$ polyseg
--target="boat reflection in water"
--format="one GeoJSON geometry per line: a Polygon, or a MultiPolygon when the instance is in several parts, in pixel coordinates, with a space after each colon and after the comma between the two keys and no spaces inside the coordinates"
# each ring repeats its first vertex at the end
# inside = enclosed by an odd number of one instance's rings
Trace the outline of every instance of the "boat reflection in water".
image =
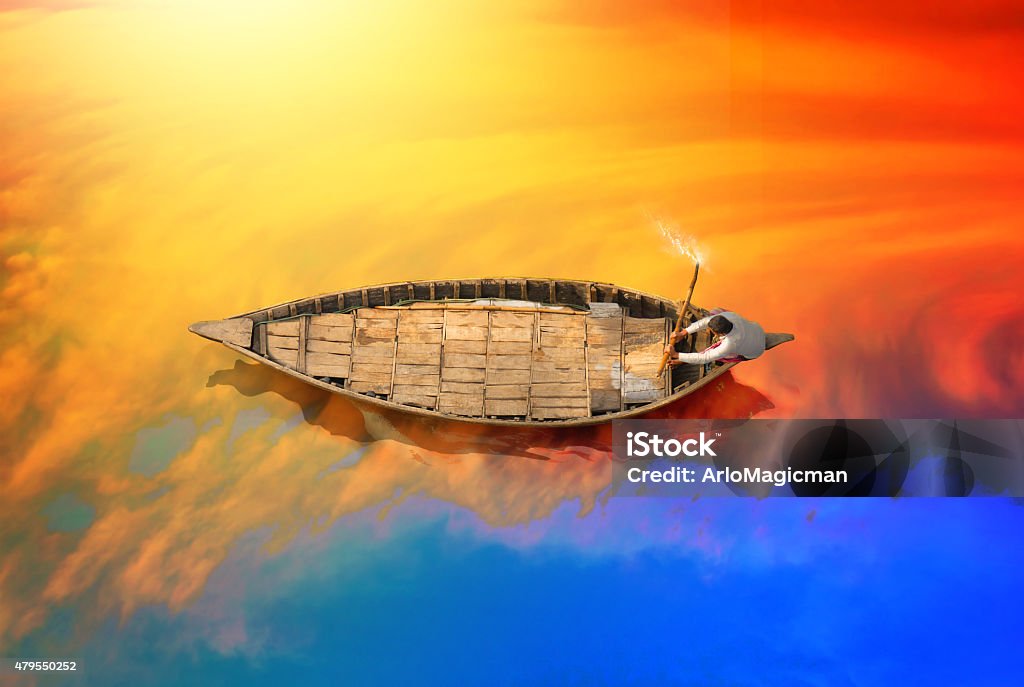
{"type": "MultiPolygon", "coordinates": [[[[389,499],[397,488],[471,508],[490,523],[510,525],[549,514],[561,501],[579,499],[587,512],[610,481],[611,424],[576,427],[495,427],[413,415],[397,410],[357,405],[340,396],[309,385],[262,365],[237,361],[233,367],[215,372],[209,379],[209,386],[229,385],[245,396],[272,395],[289,403],[273,404],[283,421],[297,409],[304,420],[341,440],[338,445],[359,445],[361,460],[348,462],[341,471],[380,486],[381,499],[389,499]],[[465,489],[467,479],[477,482],[475,489],[465,489]],[[515,498],[501,498],[503,494],[516,494],[515,498]]],[[[709,417],[748,418],[773,407],[770,400],[754,388],[740,383],[728,371],[705,390],[643,416],[648,419],[701,418],[709,417]]]]}

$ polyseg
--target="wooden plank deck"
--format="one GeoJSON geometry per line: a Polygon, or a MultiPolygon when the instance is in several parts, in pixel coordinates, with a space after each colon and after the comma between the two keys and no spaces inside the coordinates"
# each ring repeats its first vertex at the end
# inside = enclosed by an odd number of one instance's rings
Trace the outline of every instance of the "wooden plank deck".
{"type": "Polygon", "coordinates": [[[440,367],[440,388],[436,410],[447,414],[478,417],[483,415],[487,340],[489,313],[485,311],[464,311],[448,308],[444,314],[444,352],[440,367]],[[457,343],[453,348],[449,343],[457,343]]]}
{"type": "Polygon", "coordinates": [[[397,331],[398,337],[397,342],[391,399],[396,402],[426,408],[435,408],[440,384],[441,360],[441,346],[443,337],[444,313],[441,309],[422,310],[401,310],[399,317],[397,331]]]}
{"type": "Polygon", "coordinates": [[[537,345],[534,350],[530,384],[530,420],[557,419],[590,416],[590,411],[586,381],[585,327],[586,315],[545,312],[541,311],[538,318],[537,345]]]}
{"type": "Polygon", "coordinates": [[[623,367],[622,396],[625,404],[647,403],[665,396],[665,378],[658,375],[658,370],[666,342],[665,318],[641,318],[625,317],[623,325],[623,367]]]}
{"type": "Polygon", "coordinates": [[[361,308],[355,311],[355,325],[352,344],[351,372],[347,387],[358,393],[372,393],[378,396],[387,396],[391,391],[395,361],[396,339],[399,311],[394,309],[372,308],[361,308]]]}
{"type": "Polygon", "coordinates": [[[304,314],[262,324],[254,340],[269,359],[314,377],[323,378],[357,393],[372,394],[398,403],[460,416],[553,420],[589,417],[656,400],[668,395],[668,375],[655,375],[669,329],[666,318],[634,318],[605,308],[596,313],[501,307],[458,306],[416,302],[413,307],[360,307],[349,313],[304,314]]]}

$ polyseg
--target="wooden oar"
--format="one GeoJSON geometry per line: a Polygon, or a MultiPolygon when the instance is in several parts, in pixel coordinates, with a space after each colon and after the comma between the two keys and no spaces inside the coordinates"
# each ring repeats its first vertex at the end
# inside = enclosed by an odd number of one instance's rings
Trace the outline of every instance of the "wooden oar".
{"type": "MultiPolygon", "coordinates": [[[[699,269],[699,263],[696,263],[692,280],[682,309],[679,314],[675,327],[673,331],[673,336],[677,335],[681,330],[688,310],[698,277],[699,269]]],[[[658,368],[656,376],[660,376],[669,360],[671,353],[664,353],[660,364],[658,368]]]]}

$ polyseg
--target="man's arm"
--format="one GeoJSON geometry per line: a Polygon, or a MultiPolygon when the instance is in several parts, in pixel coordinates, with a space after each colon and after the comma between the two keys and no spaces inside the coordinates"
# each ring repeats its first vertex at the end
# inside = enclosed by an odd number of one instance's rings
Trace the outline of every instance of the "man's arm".
{"type": "Polygon", "coordinates": [[[692,335],[707,327],[712,316],[708,316],[693,323],[687,327],[679,331],[679,333],[673,333],[670,337],[669,343],[673,345],[679,341],[685,339],[688,335],[692,335]]]}
{"type": "Polygon", "coordinates": [[[696,333],[707,327],[710,321],[713,316],[708,316],[697,321],[686,327],[684,331],[691,335],[696,333]]]}
{"type": "Polygon", "coordinates": [[[692,364],[705,364],[726,357],[734,355],[735,343],[727,337],[719,342],[698,353],[679,353],[677,358],[681,363],[692,364]]]}

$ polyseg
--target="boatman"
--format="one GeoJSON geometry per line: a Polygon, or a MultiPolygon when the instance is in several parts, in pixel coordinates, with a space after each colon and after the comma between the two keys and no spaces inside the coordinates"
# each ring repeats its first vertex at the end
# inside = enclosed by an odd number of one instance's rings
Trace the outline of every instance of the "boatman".
{"type": "Polygon", "coordinates": [[[720,311],[692,324],[677,334],[673,334],[669,344],[664,351],[670,355],[670,364],[704,364],[716,361],[727,363],[755,359],[765,351],[765,332],[759,324],[745,319],[736,313],[727,311],[720,311]],[[690,335],[695,334],[706,327],[713,333],[713,342],[704,351],[691,353],[677,352],[674,347],[675,343],[690,335]]]}

